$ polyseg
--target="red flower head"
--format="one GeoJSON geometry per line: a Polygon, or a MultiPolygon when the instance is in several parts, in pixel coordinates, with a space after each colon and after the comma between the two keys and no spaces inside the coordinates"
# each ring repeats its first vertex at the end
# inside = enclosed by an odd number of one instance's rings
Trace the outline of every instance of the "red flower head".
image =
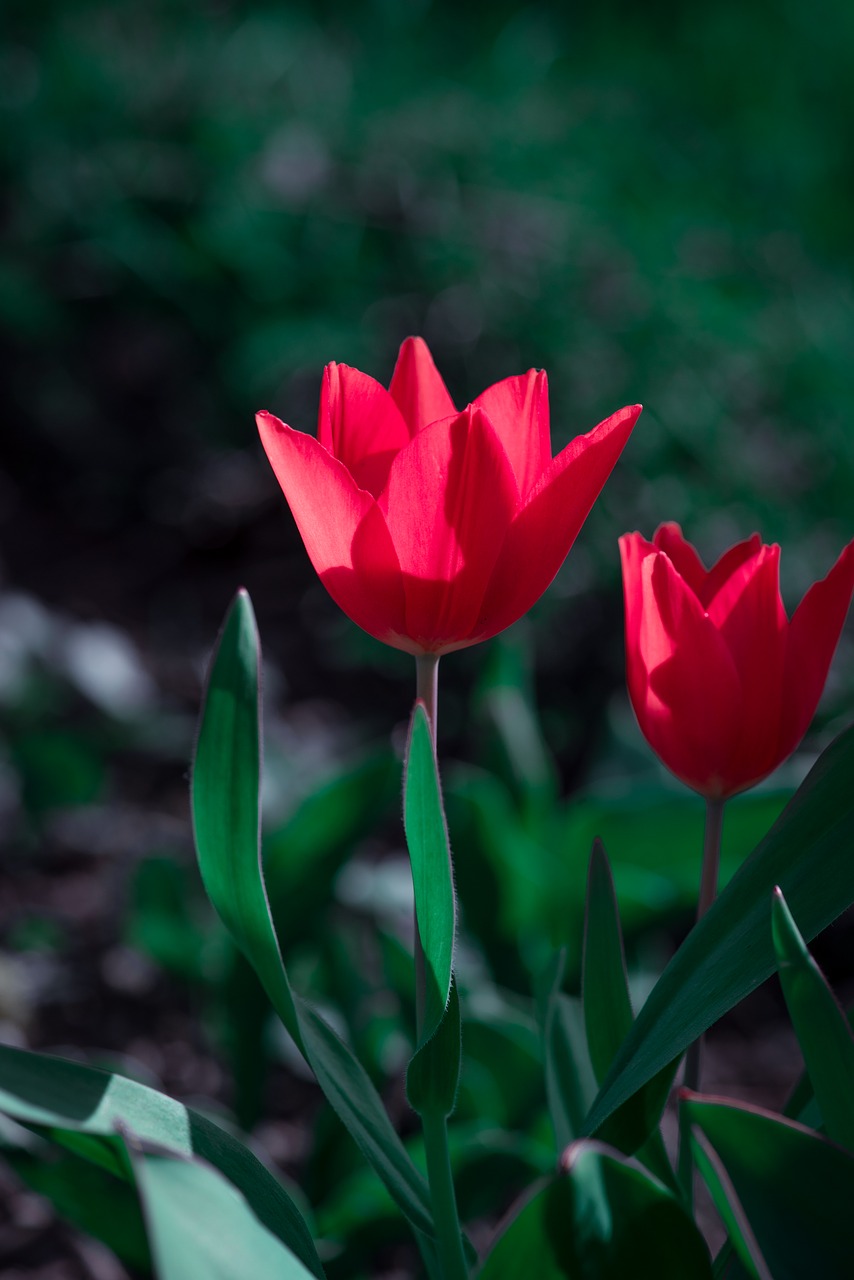
{"type": "Polygon", "coordinates": [[[571,443],[554,459],[551,455],[546,374],[532,370],[489,387],[461,413],[457,411],[423,339],[408,338],[401,347],[389,390],[356,369],[331,363],[324,372],[317,439],[291,429],[266,411],[256,416],[264,447],[289,503],[312,563],[332,597],[353,621],[380,640],[413,654],[447,652],[487,639],[510,625],[529,609],[553,579],[617,459],[640,412],[640,406],[626,407],[571,443]]]}
{"type": "Polygon", "coordinates": [[[634,711],[648,743],[674,774],[705,797],[724,799],[762,780],[796,748],[814,715],[854,590],[854,541],[848,544],[827,576],[810,588],[789,621],[779,591],[779,545],[763,546],[758,534],[730,548],[709,571],[676,523],[667,523],[658,529],[651,544],[636,532],[620,538],[624,588],[628,685],[634,711]]]}

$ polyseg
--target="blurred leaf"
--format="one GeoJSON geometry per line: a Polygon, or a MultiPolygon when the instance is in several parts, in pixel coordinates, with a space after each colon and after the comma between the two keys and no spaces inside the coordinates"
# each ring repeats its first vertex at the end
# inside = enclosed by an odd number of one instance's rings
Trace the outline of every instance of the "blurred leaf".
{"type": "MultiPolygon", "coordinates": [[[[841,734],[822,755],[778,821],[691,933],[668,965],[639,1014],[585,1122],[585,1132],[608,1132],[609,1117],[669,1066],[674,1072],[679,1058],[689,1044],[773,972],[775,963],[768,925],[770,894],[779,883],[801,922],[805,937],[812,938],[854,900],[854,862],[848,853],[854,842],[854,792],[849,784],[854,762],[854,727],[841,734]]],[[[636,1123],[634,1138],[638,1146],[645,1139],[644,1124],[636,1123]]]]}
{"type": "Polygon", "coordinates": [[[93,803],[102,792],[105,779],[104,763],[99,752],[89,742],[85,733],[46,727],[21,734],[12,743],[12,753],[14,762],[21,775],[24,802],[28,811],[38,816],[54,808],[93,803]]]}
{"type": "Polygon", "coordinates": [[[124,1148],[115,1126],[120,1123],[129,1124],[140,1138],[188,1155],[196,1154],[217,1167],[245,1197],[261,1221],[299,1256],[314,1275],[323,1276],[306,1223],[285,1190],[246,1147],[201,1115],[165,1095],[123,1077],[47,1056],[0,1045],[0,1110],[22,1124],[32,1127],[119,1177],[127,1177],[124,1148]]]}
{"type": "Polygon", "coordinates": [[[166,971],[184,978],[199,979],[204,971],[203,958],[207,939],[193,910],[196,896],[199,892],[197,878],[191,885],[188,874],[189,868],[170,857],[148,857],[136,867],[132,888],[132,900],[127,928],[129,942],[148,955],[166,971]]]}
{"type": "Polygon", "coordinates": [[[598,1280],[625,1280],[626,1275],[642,1280],[711,1280],[711,1268],[704,1240],[677,1199],[633,1162],[597,1143],[584,1140],[573,1144],[563,1158],[567,1173],[530,1193],[500,1233],[478,1274],[478,1280],[517,1280],[535,1267],[538,1280],[576,1280],[593,1275],[598,1280]]]}
{"type": "Polygon", "coordinates": [[[583,1022],[583,1012],[579,1001],[564,994],[560,989],[565,967],[565,951],[556,955],[542,978],[542,1017],[546,1091],[558,1152],[562,1152],[577,1135],[596,1091],[596,1082],[589,1056],[583,1022]]]}
{"type": "Polygon", "coordinates": [[[843,1012],[819,968],[808,951],[782,894],[778,889],[772,898],[772,933],[782,988],[828,1137],[854,1152],[854,1037],[843,1012]]]}
{"type": "Polygon", "coordinates": [[[91,1235],[109,1247],[125,1265],[147,1273],[150,1269],[150,1256],[147,1238],[136,1191],[131,1185],[69,1151],[54,1150],[45,1152],[3,1150],[4,1159],[28,1187],[49,1199],[59,1214],[79,1229],[91,1235]]]}
{"type": "Polygon", "coordinates": [[[191,1276],[203,1276],[212,1280],[245,1280],[249,1276],[275,1276],[287,1280],[301,1280],[314,1274],[274,1235],[261,1224],[239,1192],[211,1166],[197,1159],[142,1147],[133,1135],[126,1133],[125,1138],[145,1215],[147,1228],[159,1280],[186,1280],[191,1276]]]}
{"type": "Polygon", "coordinates": [[[271,918],[259,855],[260,721],[259,698],[259,644],[253,611],[246,591],[240,591],[229,609],[212,663],[201,722],[192,779],[192,808],[199,863],[206,889],[215,908],[254,967],[280,1018],[311,1066],[323,1092],[410,1222],[426,1235],[432,1234],[429,1200],[426,1183],[410,1161],[366,1072],[350,1050],[309,1004],[293,995],[271,918]]]}
{"type": "MultiPolygon", "coordinates": [[[[850,1276],[854,1244],[851,1204],[854,1200],[854,1157],[807,1128],[755,1107],[708,1100],[699,1095],[687,1094],[682,1101],[691,1124],[698,1127],[720,1163],[774,1280],[801,1280],[804,1275],[822,1276],[822,1280],[842,1280],[850,1276]]],[[[714,1176],[709,1190],[721,1193],[714,1176]]]]}
{"type": "Polygon", "coordinates": [[[374,752],[316,786],[300,803],[283,826],[263,837],[263,859],[265,879],[276,932],[290,947],[310,932],[318,916],[333,895],[336,873],[361,839],[378,824],[379,817],[399,801],[399,763],[390,748],[374,752]]]}

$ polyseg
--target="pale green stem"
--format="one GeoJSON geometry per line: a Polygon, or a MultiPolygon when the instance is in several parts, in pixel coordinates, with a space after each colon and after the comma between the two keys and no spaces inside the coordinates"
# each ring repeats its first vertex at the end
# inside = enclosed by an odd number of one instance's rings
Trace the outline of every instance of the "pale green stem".
{"type": "MultiPolygon", "coordinates": [[[[709,798],[706,803],[706,813],[702,870],[697,912],[697,922],[703,917],[714,901],[717,891],[724,807],[724,800],[709,798]]],[[[682,1124],[680,1111],[679,1149],[678,1154],[678,1177],[689,1205],[693,1200],[693,1163],[687,1122],[682,1124]]],[[[701,1074],[703,1037],[699,1036],[688,1048],[682,1086],[694,1092],[699,1089],[701,1074]]]]}
{"type": "Polygon", "coordinates": [[[466,1280],[469,1270],[463,1247],[450,1159],[447,1132],[447,1117],[440,1112],[427,1110],[422,1114],[422,1122],[428,1177],[439,1256],[443,1280],[466,1280]]]}
{"type": "MultiPolygon", "coordinates": [[[[439,1112],[427,1110],[421,1117],[422,1121],[428,1177],[439,1258],[443,1280],[466,1280],[469,1271],[464,1252],[449,1153],[446,1116],[439,1112]]],[[[416,657],[416,697],[423,702],[430,726],[434,752],[436,752],[436,736],[439,656],[435,654],[424,654],[416,657]]],[[[415,924],[416,1026],[419,1041],[422,1034],[426,996],[426,983],[424,957],[416,918],[415,924]]]]}

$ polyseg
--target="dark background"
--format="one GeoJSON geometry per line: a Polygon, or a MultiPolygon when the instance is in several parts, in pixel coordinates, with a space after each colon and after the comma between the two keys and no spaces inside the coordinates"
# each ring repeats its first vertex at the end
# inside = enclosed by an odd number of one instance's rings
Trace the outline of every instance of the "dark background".
{"type": "MultiPolygon", "coordinates": [[[[401,338],[422,333],[460,406],[496,379],[537,365],[550,375],[554,451],[627,402],[647,406],[632,439],[557,581],[511,638],[446,658],[440,724],[442,755],[502,772],[490,749],[489,687],[516,681],[543,727],[550,805],[614,776],[673,795],[638,739],[625,703],[617,536],[677,518],[708,560],[754,529],[782,546],[783,595],[790,610],[852,535],[854,344],[854,97],[850,89],[854,10],[845,0],[827,0],[819,13],[791,0],[484,6],[425,0],[270,4],[6,1],[0,55],[0,388],[0,814],[3,831],[0,1016],[8,1040],[117,1060],[180,1093],[234,1102],[233,1072],[201,1011],[199,948],[186,919],[205,919],[190,860],[186,775],[205,662],[235,587],[250,588],[266,652],[270,828],[277,831],[316,784],[398,745],[412,694],[411,662],[355,630],[320,589],[254,434],[253,411],[266,406],[297,428],[313,431],[322,365],[335,358],[388,382],[401,338]]],[[[854,647],[848,629],[806,751],[815,751],[849,720],[854,699],[854,647]]],[[[25,1275],[97,1275],[97,1264],[41,1259],[21,1206],[0,1245],[25,1275]]],[[[369,860],[399,846],[393,762],[369,845],[369,860]]],[[[486,950],[494,976],[522,987],[507,955],[515,923],[486,950]]],[[[57,1258],[85,1247],[61,1235],[57,1258]]],[[[805,755],[778,786],[803,774],[805,755]]]]}

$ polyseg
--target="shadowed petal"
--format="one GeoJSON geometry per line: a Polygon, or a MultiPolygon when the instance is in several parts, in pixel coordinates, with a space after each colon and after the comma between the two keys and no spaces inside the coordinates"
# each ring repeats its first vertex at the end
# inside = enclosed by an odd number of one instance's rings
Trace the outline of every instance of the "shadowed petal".
{"type": "Polygon", "coordinates": [[[318,420],[318,441],[348,469],[358,487],[377,497],[384,487],[393,456],[409,441],[410,433],[397,405],[384,387],[371,377],[349,366],[331,363],[324,369],[318,420]]]}
{"type": "Polygon", "coordinates": [[[779,545],[761,546],[757,553],[745,559],[729,575],[708,605],[708,614],[730,652],[741,686],[741,730],[731,766],[733,777],[743,778],[744,785],[770,773],[780,761],[777,754],[782,701],[785,695],[783,685],[788,623],[779,590],[779,545]]]}
{"type": "Polygon", "coordinates": [[[810,587],[792,617],[787,637],[784,680],[785,704],[780,734],[780,759],[785,758],[798,744],[806,731],[818,705],[833,656],[841,634],[854,589],[854,539],[844,549],[826,577],[810,587]]]}
{"type": "Polygon", "coordinates": [[[271,414],[262,411],[256,418],[264,449],[286,497],[312,563],[331,596],[355,623],[379,639],[394,644],[398,643],[388,637],[405,633],[404,596],[400,568],[383,515],[371,495],[358,487],[342,462],[331,456],[318,440],[288,427],[271,414]]]}
{"type": "Polygon", "coordinates": [[[547,376],[545,372],[531,369],[527,374],[508,378],[487,388],[472,404],[485,411],[505,449],[515,476],[522,502],[551,462],[547,376]]]}
{"type": "Polygon", "coordinates": [[[741,687],[729,652],[694,594],[668,559],[635,533],[620,539],[624,584],[628,681],[632,705],[646,739],[670,770],[689,785],[707,795],[728,794],[730,782],[728,766],[738,739],[741,687]]]}
{"type": "Polygon", "coordinates": [[[401,413],[412,436],[431,423],[454,415],[457,411],[443,380],[436,367],[427,344],[419,337],[408,337],[401,346],[389,390],[401,413]]]}
{"type": "Polygon", "coordinates": [[[457,416],[433,424],[418,433],[393,461],[387,486],[379,500],[404,576],[406,599],[406,633],[426,648],[438,650],[467,643],[499,550],[518,503],[518,494],[507,456],[482,410],[470,408],[457,416]]]}
{"type": "Polygon", "coordinates": [[[514,519],[503,545],[482,605],[477,625],[477,638],[485,639],[501,631],[524,614],[547,588],[563,562],[595,500],[612,470],[641,412],[641,405],[622,408],[585,435],[575,438],[549,465],[514,519]]]}

